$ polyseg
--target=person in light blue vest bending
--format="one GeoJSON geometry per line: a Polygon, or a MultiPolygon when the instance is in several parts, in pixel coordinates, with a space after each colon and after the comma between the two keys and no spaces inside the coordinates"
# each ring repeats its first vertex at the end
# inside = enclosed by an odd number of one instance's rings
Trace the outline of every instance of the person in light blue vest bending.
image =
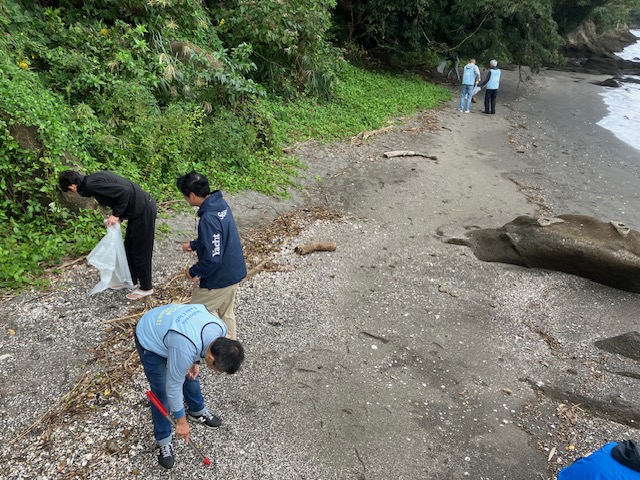
{"type": "MultiPolygon", "coordinates": [[[[227,328],[223,321],[209,312],[203,304],[171,304],[151,309],[140,318],[135,329],[135,344],[151,390],[175,419],[175,435],[189,443],[189,427],[186,419],[211,427],[221,426],[221,419],[207,410],[201,391],[199,375],[201,362],[214,372],[232,374],[239,369],[244,360],[244,347],[237,341],[226,338],[227,328]]],[[[158,459],[161,466],[167,469],[172,468],[175,462],[172,444],[172,425],[156,407],[151,408],[155,437],[159,452],[158,459]]]]}
{"type": "Polygon", "coordinates": [[[480,88],[486,86],[484,101],[484,109],[483,113],[488,114],[495,114],[496,98],[500,83],[501,71],[497,68],[498,62],[494,59],[490,61],[490,69],[485,80],[480,84],[480,88]]]}
{"type": "Polygon", "coordinates": [[[469,114],[470,111],[470,106],[474,88],[480,82],[480,72],[475,59],[470,59],[469,63],[464,67],[463,71],[461,97],[460,106],[459,110],[469,114]]]}

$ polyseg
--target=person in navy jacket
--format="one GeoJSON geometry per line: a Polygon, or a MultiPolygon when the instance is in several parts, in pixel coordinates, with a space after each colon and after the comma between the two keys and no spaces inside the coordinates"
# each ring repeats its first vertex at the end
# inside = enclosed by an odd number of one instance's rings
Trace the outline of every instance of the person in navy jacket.
{"type": "Polygon", "coordinates": [[[228,337],[235,340],[237,336],[237,331],[234,307],[237,292],[240,281],[246,277],[247,270],[239,234],[230,208],[218,189],[211,193],[208,178],[194,171],[178,178],[177,186],[191,207],[200,207],[197,214],[200,218],[197,229],[198,235],[195,240],[183,244],[182,248],[184,252],[195,251],[199,261],[184,271],[188,279],[200,278],[199,287],[193,291],[191,303],[204,304],[210,312],[219,316],[228,327],[228,337]]]}

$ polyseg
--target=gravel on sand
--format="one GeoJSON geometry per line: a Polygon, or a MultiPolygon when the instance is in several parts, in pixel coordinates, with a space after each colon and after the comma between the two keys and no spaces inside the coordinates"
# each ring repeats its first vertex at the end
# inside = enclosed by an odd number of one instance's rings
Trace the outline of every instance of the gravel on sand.
{"type": "Polygon", "coordinates": [[[188,301],[191,285],[179,275],[192,260],[179,246],[194,235],[194,215],[162,215],[171,233],[158,233],[154,256],[155,295],[142,302],[127,302],[121,290],[89,296],[98,274],[81,261],[56,274],[46,291],[31,290],[3,300],[0,345],[0,415],[3,427],[0,449],[0,477],[10,479],[202,479],[461,479],[551,479],[563,465],[611,440],[638,437],[633,425],[612,421],[586,405],[560,399],[565,391],[588,398],[625,401],[637,410],[637,377],[615,375],[638,370],[637,362],[599,350],[593,342],[637,329],[638,296],[565,274],[478,261],[466,247],[442,243],[442,237],[461,235],[469,229],[500,226],[519,215],[578,213],[620,220],[636,229],[640,224],[634,151],[594,124],[604,112],[591,76],[548,71],[519,84],[517,72],[505,71],[495,116],[458,113],[455,100],[438,111],[394,121],[393,128],[365,139],[329,145],[304,144],[295,152],[309,167],[303,187],[286,200],[275,200],[251,192],[228,197],[256,272],[241,285],[237,307],[238,331],[247,353],[246,365],[233,377],[202,373],[203,392],[211,410],[222,417],[223,425],[215,430],[194,424],[191,437],[214,464],[206,468],[187,446],[175,440],[177,464],[170,472],[157,466],[144,377],[132,348],[131,329],[144,310],[163,303],[188,301]],[[336,251],[297,255],[295,246],[314,241],[336,242],[336,251]],[[384,157],[385,151],[410,150],[437,157],[384,157]]]}

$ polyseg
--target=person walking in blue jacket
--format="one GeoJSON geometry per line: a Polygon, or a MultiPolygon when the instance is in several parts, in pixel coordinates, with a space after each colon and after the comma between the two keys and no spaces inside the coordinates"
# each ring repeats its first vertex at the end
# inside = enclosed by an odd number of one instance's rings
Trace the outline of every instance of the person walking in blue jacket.
{"type": "Polygon", "coordinates": [[[237,336],[237,331],[234,307],[237,292],[240,281],[246,277],[247,270],[239,234],[230,208],[218,189],[211,193],[208,178],[194,171],[177,178],[177,186],[191,207],[200,207],[197,214],[200,218],[197,229],[198,235],[195,240],[183,244],[182,248],[184,252],[195,251],[199,260],[195,265],[186,268],[185,274],[188,279],[200,278],[199,287],[194,290],[190,303],[205,305],[210,312],[219,316],[225,323],[228,329],[228,337],[235,340],[237,336]]]}
{"type": "Polygon", "coordinates": [[[500,83],[501,71],[497,68],[498,62],[494,59],[490,61],[490,69],[485,80],[480,85],[480,87],[486,86],[484,101],[484,109],[483,113],[488,114],[495,114],[496,98],[500,83]]]}
{"type": "MultiPolygon", "coordinates": [[[[175,435],[188,443],[190,430],[186,418],[210,427],[219,427],[223,421],[206,408],[201,389],[199,375],[202,361],[214,372],[232,374],[237,372],[244,360],[244,349],[240,342],[226,338],[227,328],[223,321],[210,313],[203,305],[171,304],[151,309],[140,318],[135,328],[135,344],[151,390],[175,419],[175,435]],[[185,402],[188,410],[184,409],[185,402]]],[[[168,419],[156,408],[152,406],[151,410],[156,443],[158,447],[158,461],[163,468],[169,469],[174,466],[175,460],[172,444],[172,426],[168,419]]]]}
{"type": "Polygon", "coordinates": [[[472,99],[474,87],[480,82],[480,72],[475,59],[470,59],[469,63],[465,66],[463,70],[460,108],[459,110],[469,114],[470,111],[470,106],[472,99]]]}

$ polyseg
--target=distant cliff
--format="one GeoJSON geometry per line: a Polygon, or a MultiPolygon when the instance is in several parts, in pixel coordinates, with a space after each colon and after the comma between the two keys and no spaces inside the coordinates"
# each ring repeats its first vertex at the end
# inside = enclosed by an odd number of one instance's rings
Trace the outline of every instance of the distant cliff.
{"type": "Polygon", "coordinates": [[[629,27],[623,25],[613,30],[603,33],[598,33],[593,23],[587,22],[564,37],[565,43],[560,49],[561,54],[566,60],[566,64],[559,66],[548,66],[548,68],[596,74],[620,75],[625,74],[640,74],[638,64],[634,62],[623,60],[616,56],[614,52],[619,52],[629,45],[635,43],[638,39],[629,31],[629,27]]]}

